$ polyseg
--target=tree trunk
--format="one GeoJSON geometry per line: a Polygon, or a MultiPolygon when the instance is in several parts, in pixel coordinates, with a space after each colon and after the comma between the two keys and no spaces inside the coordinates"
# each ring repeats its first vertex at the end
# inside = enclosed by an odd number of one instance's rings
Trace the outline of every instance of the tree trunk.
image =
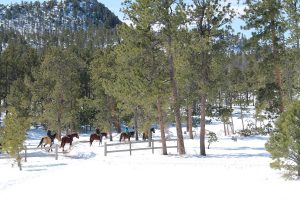
{"type": "Polygon", "coordinates": [[[242,123],[242,130],[244,130],[244,126],[243,113],[242,103],[242,99],[241,94],[239,95],[240,101],[239,103],[240,107],[240,115],[242,123]]]}
{"type": "Polygon", "coordinates": [[[235,133],[234,128],[234,123],[232,115],[231,115],[230,119],[231,117],[231,130],[233,134],[235,133]]]}
{"type": "Polygon", "coordinates": [[[230,136],[229,126],[228,122],[226,125],[227,129],[228,136],[229,134],[230,136]]]}
{"type": "Polygon", "coordinates": [[[188,106],[188,121],[189,127],[188,125],[189,129],[189,131],[188,129],[190,139],[194,139],[192,129],[193,128],[192,125],[192,118],[193,106],[194,105],[190,104],[188,106]]]}
{"type": "Polygon", "coordinates": [[[62,114],[60,109],[57,113],[57,134],[60,139],[61,137],[61,132],[62,130],[61,129],[62,125],[61,127],[61,122],[62,114]]]}
{"type": "MultiPolygon", "coordinates": [[[[274,61],[274,72],[276,84],[279,90],[279,110],[281,114],[284,110],[284,104],[283,99],[284,101],[283,94],[282,83],[282,79],[281,70],[279,64],[279,56],[280,58],[278,51],[278,38],[276,35],[277,30],[276,29],[275,25],[276,23],[274,19],[274,17],[271,21],[271,25],[272,43],[272,50],[274,61]]],[[[272,15],[271,17],[273,17],[272,15]]]]}
{"type": "Polygon", "coordinates": [[[162,143],[162,153],[163,155],[167,155],[168,154],[167,151],[166,140],[165,133],[164,120],[163,113],[161,105],[161,101],[159,97],[157,100],[158,117],[160,126],[161,137],[162,143]]]}
{"type": "Polygon", "coordinates": [[[120,121],[117,116],[113,116],[112,119],[113,117],[113,122],[114,126],[116,129],[117,133],[121,133],[122,129],[121,131],[121,126],[120,121]]]}
{"type": "Polygon", "coordinates": [[[183,137],[182,130],[181,120],[180,113],[180,107],[178,99],[178,94],[177,83],[175,79],[175,70],[173,58],[172,48],[172,39],[170,35],[168,37],[168,59],[169,71],[171,86],[172,97],[172,101],[173,111],[175,116],[176,128],[177,133],[178,147],[179,153],[180,155],[185,154],[185,150],[183,137]]]}
{"type": "Polygon", "coordinates": [[[224,120],[223,124],[224,130],[224,135],[226,136],[227,135],[226,132],[226,124],[224,120]]]}
{"type": "Polygon", "coordinates": [[[201,106],[200,110],[201,114],[200,125],[200,154],[204,156],[206,156],[205,147],[205,124],[206,108],[206,95],[202,94],[201,97],[201,106]]]}
{"type": "Polygon", "coordinates": [[[186,108],[186,131],[183,133],[186,134],[189,130],[189,121],[188,108],[186,108]]]}
{"type": "Polygon", "coordinates": [[[135,134],[135,138],[137,142],[139,140],[138,135],[138,115],[137,111],[138,113],[137,109],[139,108],[135,108],[134,115],[134,124],[135,128],[134,126],[135,134]]]}
{"type": "Polygon", "coordinates": [[[282,85],[281,70],[279,66],[277,65],[276,64],[275,71],[276,83],[279,89],[279,110],[281,114],[284,110],[284,102],[283,97],[284,93],[283,95],[282,85]]]}
{"type": "Polygon", "coordinates": [[[110,125],[109,132],[110,141],[113,141],[112,132],[112,128],[113,124],[112,121],[112,117],[110,117],[109,124],[110,125]]]}

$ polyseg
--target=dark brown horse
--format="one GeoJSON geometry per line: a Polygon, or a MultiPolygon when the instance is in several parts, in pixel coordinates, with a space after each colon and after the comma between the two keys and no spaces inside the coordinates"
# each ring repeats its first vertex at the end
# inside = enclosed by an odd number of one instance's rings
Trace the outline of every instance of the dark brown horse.
{"type": "Polygon", "coordinates": [[[149,139],[149,135],[150,135],[149,133],[151,133],[151,139],[152,139],[152,133],[155,133],[155,129],[153,128],[152,128],[148,131],[149,130],[145,131],[142,135],[143,135],[142,139],[143,137],[143,140],[149,139]]]}
{"type": "Polygon", "coordinates": [[[63,148],[63,152],[64,151],[64,147],[66,143],[67,143],[71,144],[69,145],[69,149],[70,149],[72,145],[73,139],[75,136],[78,140],[79,138],[79,134],[77,133],[73,133],[68,135],[67,135],[63,137],[62,138],[61,144],[60,148],[63,148]]]}
{"type": "Polygon", "coordinates": [[[130,141],[131,134],[129,132],[128,134],[124,132],[123,131],[120,135],[120,137],[119,141],[121,142],[122,140],[125,141],[125,139],[129,139],[127,140],[130,141]]]}
{"type": "Polygon", "coordinates": [[[54,142],[54,140],[55,138],[60,141],[62,139],[58,138],[58,134],[56,132],[55,134],[47,136],[42,137],[38,146],[37,145],[37,149],[40,145],[41,147],[41,149],[47,145],[49,144],[49,148],[48,152],[53,150],[51,149],[53,148],[51,148],[54,142]]]}
{"type": "Polygon", "coordinates": [[[104,132],[102,132],[102,134],[101,132],[99,136],[97,133],[92,133],[90,136],[90,146],[91,146],[94,140],[99,140],[99,145],[102,144],[102,139],[104,136],[107,140],[108,133],[104,132]]]}

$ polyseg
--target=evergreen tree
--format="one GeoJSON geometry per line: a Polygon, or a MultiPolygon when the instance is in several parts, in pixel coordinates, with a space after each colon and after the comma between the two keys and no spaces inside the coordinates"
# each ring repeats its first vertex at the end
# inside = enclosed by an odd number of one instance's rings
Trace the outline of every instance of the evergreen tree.
{"type": "Polygon", "coordinates": [[[116,97],[114,96],[113,89],[115,86],[115,82],[117,74],[116,54],[113,47],[107,47],[109,48],[99,50],[94,54],[94,58],[90,66],[90,72],[92,89],[91,106],[94,107],[97,112],[95,120],[95,123],[105,129],[111,129],[113,124],[117,132],[121,132],[120,115],[120,110],[117,105],[120,103],[116,97]],[[112,90],[108,89],[111,88],[112,90]]]}
{"type": "Polygon", "coordinates": [[[285,88],[283,88],[287,91],[288,99],[287,97],[288,102],[286,103],[293,101],[296,97],[296,95],[299,91],[300,85],[298,77],[299,77],[299,72],[298,70],[300,62],[299,60],[300,46],[300,0],[286,0],[282,2],[286,20],[285,20],[288,33],[285,37],[286,47],[286,54],[284,58],[283,63],[286,69],[283,73],[284,81],[283,83],[285,88]]]}
{"type": "Polygon", "coordinates": [[[86,64],[73,53],[69,51],[56,48],[48,50],[43,60],[40,68],[34,74],[35,81],[32,86],[33,96],[33,100],[35,104],[35,110],[40,120],[61,134],[61,130],[65,128],[70,128],[75,129],[77,124],[78,100],[80,96],[80,71],[84,66],[86,64]]]}
{"type": "Polygon", "coordinates": [[[265,85],[275,83],[277,87],[272,89],[278,89],[278,107],[279,112],[284,112],[284,101],[282,69],[282,59],[284,47],[284,42],[283,38],[285,29],[285,25],[283,21],[282,8],[282,1],[278,0],[264,0],[262,1],[246,1],[247,8],[245,10],[245,15],[241,18],[244,19],[246,23],[245,29],[254,29],[257,31],[252,33],[252,40],[254,45],[259,44],[259,50],[260,50],[258,62],[260,66],[260,71],[264,76],[262,85],[265,85]],[[274,73],[270,73],[271,70],[274,73]]]}
{"type": "MultiPolygon", "coordinates": [[[[2,65],[0,70],[1,82],[2,82],[1,87],[1,94],[2,98],[5,102],[4,106],[6,107],[11,105],[15,106],[22,105],[21,101],[26,99],[29,96],[25,95],[20,98],[21,93],[24,92],[24,94],[29,92],[24,84],[25,79],[32,80],[32,71],[36,69],[39,64],[37,53],[34,49],[30,48],[23,39],[21,36],[19,39],[9,41],[8,46],[1,56],[1,61],[2,65]],[[16,93],[20,93],[17,96],[16,93]],[[7,99],[9,95],[9,100],[7,99]]],[[[29,106],[29,102],[27,104],[27,109],[29,106]]],[[[28,98],[27,101],[30,101],[28,98]]]]}
{"type": "Polygon", "coordinates": [[[18,116],[17,112],[16,112],[15,108],[9,108],[9,109],[6,116],[4,120],[5,126],[4,128],[0,130],[0,142],[2,145],[2,150],[8,152],[12,158],[14,158],[20,170],[22,170],[21,161],[21,157],[20,152],[24,149],[23,142],[25,141],[26,137],[26,131],[30,126],[30,119],[26,117],[24,117],[18,116]]]}
{"type": "MultiPolygon", "coordinates": [[[[185,150],[181,124],[180,101],[178,91],[178,84],[176,78],[176,68],[174,60],[175,54],[174,50],[177,31],[180,27],[185,24],[186,15],[183,2],[180,0],[167,0],[163,1],[155,0],[151,2],[151,6],[144,8],[144,15],[150,17],[152,20],[151,26],[148,28],[153,28],[153,26],[159,26],[159,29],[156,31],[162,43],[162,47],[165,51],[167,59],[167,68],[169,72],[169,76],[171,97],[171,105],[172,111],[174,115],[176,124],[176,129],[178,142],[179,154],[185,154],[185,150]]],[[[147,3],[142,5],[148,5],[147,3]]]]}
{"type": "Polygon", "coordinates": [[[299,126],[300,120],[300,101],[296,101],[288,107],[286,111],[282,113],[276,122],[276,131],[270,134],[270,138],[266,144],[266,150],[271,153],[271,157],[273,160],[270,167],[277,169],[282,169],[286,170],[284,175],[288,178],[292,178],[295,175],[300,176],[300,130],[299,126]]]}
{"type": "Polygon", "coordinates": [[[225,5],[220,2],[224,1],[202,0],[193,0],[194,6],[191,10],[191,22],[194,22],[196,26],[193,30],[192,36],[193,40],[193,45],[191,46],[191,50],[195,56],[190,58],[191,65],[194,69],[197,75],[196,79],[199,81],[197,86],[200,96],[201,129],[200,130],[200,155],[206,155],[205,150],[205,121],[207,100],[209,92],[214,86],[212,85],[214,77],[213,73],[218,67],[218,60],[220,57],[222,49],[227,49],[226,45],[224,45],[225,37],[230,27],[229,24],[233,16],[233,12],[229,4],[225,5]]]}
{"type": "MultiPolygon", "coordinates": [[[[137,94],[142,94],[136,99],[143,114],[143,126],[145,131],[149,132],[151,122],[155,119],[158,118],[160,126],[163,150],[163,155],[167,154],[165,139],[164,124],[165,124],[164,117],[165,110],[164,107],[164,103],[168,96],[161,95],[169,89],[169,86],[164,82],[167,78],[166,59],[164,52],[161,50],[162,42],[153,28],[155,19],[155,17],[151,11],[153,9],[152,5],[152,1],[147,0],[145,1],[139,1],[135,2],[127,1],[125,5],[124,11],[133,23],[130,27],[125,25],[121,26],[119,30],[119,34],[122,39],[122,42],[119,48],[118,61],[127,63],[129,68],[133,69],[133,73],[131,77],[131,84],[136,85],[138,90],[137,94]],[[153,109],[153,105],[156,105],[157,112],[155,113],[153,109]]],[[[122,66],[125,64],[121,63],[118,65],[122,66]]]]}

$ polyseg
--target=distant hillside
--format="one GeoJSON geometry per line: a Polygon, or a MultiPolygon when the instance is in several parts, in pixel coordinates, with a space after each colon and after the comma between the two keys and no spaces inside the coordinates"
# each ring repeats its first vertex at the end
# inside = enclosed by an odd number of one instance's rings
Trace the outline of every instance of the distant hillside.
{"type": "Polygon", "coordinates": [[[110,10],[96,0],[50,0],[42,3],[37,1],[33,2],[28,2],[24,1],[20,4],[4,5],[0,5],[0,53],[7,48],[9,41],[24,41],[35,48],[42,48],[46,46],[67,47],[74,45],[80,48],[90,47],[99,48],[107,46],[109,44],[114,44],[117,40],[117,36],[115,27],[122,22],[110,10]]]}
{"type": "Polygon", "coordinates": [[[5,5],[0,5],[0,28],[17,30],[21,33],[28,33],[59,32],[66,29],[74,31],[81,30],[86,30],[90,27],[98,27],[113,28],[121,22],[110,10],[96,0],[51,0],[41,3],[37,1],[33,2],[27,2],[25,1],[19,4],[5,5]]]}

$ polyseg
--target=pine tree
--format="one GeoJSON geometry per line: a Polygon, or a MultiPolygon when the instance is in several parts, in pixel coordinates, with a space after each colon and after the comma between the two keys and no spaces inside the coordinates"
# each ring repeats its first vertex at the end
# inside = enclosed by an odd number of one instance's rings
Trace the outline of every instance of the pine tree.
{"type": "Polygon", "coordinates": [[[253,28],[257,31],[253,33],[252,37],[254,45],[259,44],[260,51],[261,49],[259,62],[260,66],[260,71],[263,72],[264,78],[263,80],[265,85],[275,83],[279,93],[278,98],[278,108],[279,112],[284,112],[284,101],[282,69],[282,57],[284,48],[284,42],[283,38],[285,30],[285,25],[283,21],[282,8],[282,1],[278,0],[264,0],[262,1],[246,1],[247,6],[248,6],[245,10],[245,14],[242,18],[246,21],[246,25],[244,28],[248,30],[253,28]],[[274,73],[270,73],[271,70],[274,73]]]}
{"type": "Polygon", "coordinates": [[[12,158],[14,158],[20,170],[22,170],[21,161],[21,157],[20,152],[24,149],[23,142],[25,141],[26,137],[26,131],[30,126],[30,119],[25,117],[21,117],[17,115],[15,108],[10,107],[12,108],[8,108],[8,111],[6,116],[4,120],[5,127],[0,131],[0,135],[2,147],[2,151],[5,151],[9,153],[12,158]]]}
{"type": "Polygon", "coordinates": [[[200,134],[200,155],[206,155],[205,148],[205,124],[206,108],[207,100],[209,92],[213,87],[212,82],[213,72],[217,65],[219,57],[221,54],[222,49],[227,49],[226,45],[223,45],[225,37],[230,27],[229,24],[233,16],[233,12],[229,4],[225,5],[220,2],[224,2],[220,0],[215,1],[211,0],[193,0],[194,6],[190,11],[191,15],[191,22],[194,22],[196,26],[193,30],[192,36],[194,43],[191,47],[193,54],[198,56],[191,57],[190,61],[192,64],[193,70],[197,71],[198,76],[196,77],[199,82],[197,86],[198,90],[200,94],[200,110],[201,120],[200,127],[201,125],[200,134]]]}
{"type": "Polygon", "coordinates": [[[300,178],[300,130],[299,126],[300,120],[300,101],[296,101],[288,107],[287,110],[280,115],[276,122],[276,131],[270,134],[270,138],[266,144],[266,150],[271,153],[272,162],[270,167],[277,169],[282,169],[286,170],[284,175],[288,178],[292,178],[295,174],[300,178]]]}
{"type": "Polygon", "coordinates": [[[296,99],[296,95],[299,91],[300,85],[298,78],[299,76],[298,67],[300,63],[299,59],[300,47],[300,0],[286,0],[281,3],[283,3],[283,7],[285,14],[285,19],[287,30],[289,34],[286,34],[285,38],[286,46],[286,54],[283,61],[286,70],[283,71],[284,81],[283,83],[287,92],[288,98],[287,97],[288,102],[296,99]]]}
{"type": "Polygon", "coordinates": [[[140,116],[145,120],[142,120],[144,125],[142,125],[147,132],[149,132],[151,120],[158,118],[160,126],[163,151],[164,156],[167,152],[165,138],[164,125],[165,123],[164,114],[166,110],[164,107],[164,103],[168,96],[164,95],[169,88],[165,81],[167,79],[166,60],[165,54],[161,49],[162,43],[156,32],[153,28],[156,19],[152,12],[153,6],[152,1],[146,0],[144,1],[139,1],[135,2],[127,1],[125,5],[124,11],[134,24],[129,27],[125,25],[119,29],[119,34],[123,41],[121,44],[119,58],[128,63],[130,68],[134,67],[137,73],[133,74],[131,83],[138,86],[138,89],[142,95],[138,99],[141,110],[144,116],[140,116]],[[156,105],[157,111],[155,115],[152,105],[156,105]],[[133,67],[131,63],[136,63],[133,67]],[[134,53],[131,49],[135,49],[134,53]]]}
{"type": "Polygon", "coordinates": [[[56,48],[52,49],[49,49],[45,56],[40,68],[34,74],[35,81],[32,86],[34,104],[36,113],[39,117],[39,120],[45,123],[50,127],[57,131],[60,135],[62,129],[68,127],[73,129],[77,128],[76,126],[78,107],[78,100],[80,96],[80,72],[86,64],[73,53],[69,51],[56,48]]]}
{"type": "Polygon", "coordinates": [[[153,20],[152,25],[153,26],[159,25],[160,29],[157,30],[157,33],[162,43],[162,47],[165,51],[165,53],[167,60],[167,66],[170,83],[171,101],[171,106],[175,119],[178,144],[179,154],[185,154],[185,150],[183,137],[182,130],[181,119],[181,115],[180,111],[181,105],[179,92],[178,83],[176,79],[176,65],[174,61],[175,53],[175,42],[178,29],[185,23],[186,17],[185,6],[182,0],[167,0],[163,1],[155,0],[150,2],[152,6],[145,8],[145,12],[149,15],[153,17],[152,20],[153,20]]]}
{"type": "Polygon", "coordinates": [[[94,58],[91,63],[89,73],[91,77],[92,97],[90,105],[94,107],[97,112],[96,120],[95,123],[105,129],[111,130],[113,124],[117,132],[121,132],[120,115],[120,110],[117,105],[122,103],[115,97],[113,90],[114,91],[115,82],[117,74],[116,54],[113,47],[106,47],[108,48],[99,50],[94,54],[94,58]]]}

